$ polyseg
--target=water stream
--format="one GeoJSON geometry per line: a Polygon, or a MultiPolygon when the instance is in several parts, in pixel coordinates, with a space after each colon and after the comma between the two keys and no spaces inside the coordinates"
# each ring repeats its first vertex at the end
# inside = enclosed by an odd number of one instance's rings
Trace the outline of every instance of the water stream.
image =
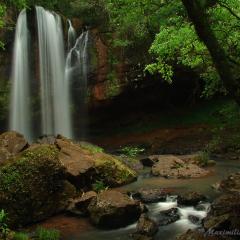
{"type": "Polygon", "coordinates": [[[13,63],[11,80],[12,84],[11,95],[10,112],[10,116],[9,129],[17,131],[25,135],[28,139],[32,138],[30,101],[30,79],[29,52],[30,36],[27,25],[27,17],[26,10],[22,10],[20,14],[17,21],[15,36],[14,44],[13,63]]]}

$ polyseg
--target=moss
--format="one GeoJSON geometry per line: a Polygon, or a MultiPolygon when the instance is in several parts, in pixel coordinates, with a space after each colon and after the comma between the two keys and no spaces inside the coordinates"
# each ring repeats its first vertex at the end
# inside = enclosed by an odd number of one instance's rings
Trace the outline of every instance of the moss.
{"type": "Polygon", "coordinates": [[[87,150],[91,153],[94,154],[99,153],[103,153],[104,150],[102,150],[104,149],[96,145],[86,142],[80,142],[80,144],[79,144],[83,149],[87,150]]]}
{"type": "Polygon", "coordinates": [[[64,195],[65,190],[64,169],[61,165],[58,159],[58,151],[54,146],[46,145],[40,145],[31,148],[25,151],[18,157],[7,162],[0,170],[0,205],[8,214],[11,221],[10,224],[14,227],[23,225],[42,220],[56,213],[63,207],[62,204],[64,200],[68,196],[64,195]]]}
{"type": "Polygon", "coordinates": [[[96,168],[98,175],[98,176],[106,185],[113,186],[117,186],[126,184],[136,180],[137,176],[136,172],[123,163],[118,159],[110,155],[106,154],[100,154],[96,156],[95,160],[96,168]]]}

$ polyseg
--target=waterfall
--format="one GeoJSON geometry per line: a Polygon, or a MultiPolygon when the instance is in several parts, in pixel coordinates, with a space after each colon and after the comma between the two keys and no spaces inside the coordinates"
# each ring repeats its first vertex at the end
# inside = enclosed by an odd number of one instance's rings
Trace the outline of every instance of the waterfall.
{"type": "MultiPolygon", "coordinates": [[[[85,138],[86,130],[86,120],[87,114],[85,102],[87,93],[87,86],[88,74],[89,68],[88,70],[89,60],[88,54],[89,40],[89,31],[85,31],[78,37],[75,44],[69,51],[67,55],[66,61],[65,72],[65,78],[69,85],[69,88],[74,85],[74,89],[77,93],[76,94],[78,97],[78,111],[81,115],[82,124],[78,123],[81,129],[81,136],[85,138]]],[[[71,24],[70,27],[71,29],[71,24]]]]}
{"type": "Polygon", "coordinates": [[[70,51],[74,45],[76,40],[76,32],[72,25],[71,21],[68,19],[67,21],[69,26],[68,31],[68,51],[70,51]]]}
{"type": "Polygon", "coordinates": [[[60,17],[56,14],[48,11],[41,7],[36,7],[37,19],[38,33],[39,47],[40,69],[41,91],[41,100],[42,122],[42,134],[52,135],[61,134],[67,137],[71,138],[72,136],[70,112],[69,91],[69,85],[64,77],[64,68],[65,64],[64,57],[64,49],[62,25],[60,17]]]}
{"type": "Polygon", "coordinates": [[[30,102],[29,62],[29,49],[30,35],[27,26],[27,17],[26,10],[23,10],[20,14],[17,21],[14,44],[13,63],[11,81],[12,81],[11,92],[10,115],[10,130],[14,130],[21,133],[30,140],[32,136],[31,127],[30,102]]]}

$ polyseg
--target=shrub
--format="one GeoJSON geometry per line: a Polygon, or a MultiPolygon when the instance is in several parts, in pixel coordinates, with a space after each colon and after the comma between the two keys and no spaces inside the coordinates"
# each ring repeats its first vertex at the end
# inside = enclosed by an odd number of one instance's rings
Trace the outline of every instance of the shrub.
{"type": "Polygon", "coordinates": [[[36,236],[38,240],[59,240],[60,238],[60,232],[57,230],[51,229],[47,229],[40,227],[38,228],[37,228],[36,232],[36,236]]]}
{"type": "Polygon", "coordinates": [[[99,180],[97,180],[92,186],[94,191],[97,192],[104,191],[102,190],[107,190],[108,188],[104,183],[103,181],[99,180]]]}
{"type": "Polygon", "coordinates": [[[29,240],[29,238],[27,234],[19,232],[20,233],[15,233],[13,239],[14,240],[29,240]]]}
{"type": "Polygon", "coordinates": [[[7,220],[8,222],[7,212],[6,214],[5,210],[2,209],[0,212],[0,237],[1,235],[4,240],[7,239],[7,236],[10,230],[8,227],[7,220]]]}
{"type": "Polygon", "coordinates": [[[146,150],[143,148],[128,146],[127,146],[121,149],[120,150],[122,157],[126,157],[125,156],[134,158],[135,157],[141,153],[142,153],[146,150]]]}

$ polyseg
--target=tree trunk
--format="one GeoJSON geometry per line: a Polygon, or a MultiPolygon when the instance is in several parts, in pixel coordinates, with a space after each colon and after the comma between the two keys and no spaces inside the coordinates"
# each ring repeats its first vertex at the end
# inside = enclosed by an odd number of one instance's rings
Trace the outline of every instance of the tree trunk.
{"type": "Polygon", "coordinates": [[[225,87],[231,95],[237,102],[240,106],[239,84],[238,80],[234,76],[233,71],[233,67],[228,60],[227,55],[224,49],[221,44],[217,39],[210,26],[210,22],[207,15],[206,10],[199,2],[199,0],[182,0],[182,4],[183,3],[187,11],[188,15],[194,26],[199,37],[204,43],[208,49],[212,58],[214,64],[219,74],[221,79],[223,82],[225,87]]]}

